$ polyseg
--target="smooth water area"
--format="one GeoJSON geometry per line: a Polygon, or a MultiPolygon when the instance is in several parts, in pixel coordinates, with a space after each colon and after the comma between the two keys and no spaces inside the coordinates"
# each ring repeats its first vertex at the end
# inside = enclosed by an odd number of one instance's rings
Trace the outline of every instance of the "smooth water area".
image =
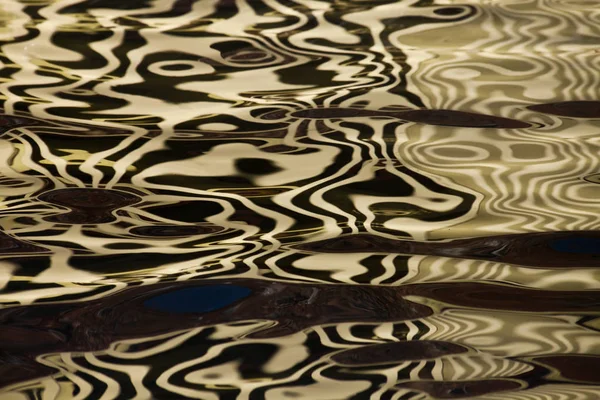
{"type": "Polygon", "coordinates": [[[0,400],[100,399],[307,400],[376,399],[600,400],[600,0],[1,0],[0,15],[0,400]]]}

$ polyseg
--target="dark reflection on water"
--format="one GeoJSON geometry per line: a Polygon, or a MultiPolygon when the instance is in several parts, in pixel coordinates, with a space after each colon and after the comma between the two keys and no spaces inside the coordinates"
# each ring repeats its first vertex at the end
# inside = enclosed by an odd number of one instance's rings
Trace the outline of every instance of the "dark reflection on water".
{"type": "Polygon", "coordinates": [[[592,400],[600,398],[600,158],[599,6],[596,1],[354,0],[152,0],[131,2],[106,0],[6,0],[0,3],[0,318],[0,399],[9,399],[412,399],[592,400]]]}

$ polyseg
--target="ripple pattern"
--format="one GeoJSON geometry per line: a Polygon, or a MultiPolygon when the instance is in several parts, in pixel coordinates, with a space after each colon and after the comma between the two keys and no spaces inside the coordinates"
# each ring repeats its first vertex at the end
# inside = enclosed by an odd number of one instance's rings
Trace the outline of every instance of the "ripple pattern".
{"type": "Polygon", "coordinates": [[[139,0],[5,0],[0,3],[0,400],[102,399],[383,399],[592,400],[600,398],[600,351],[600,50],[600,6],[594,0],[139,0]]]}

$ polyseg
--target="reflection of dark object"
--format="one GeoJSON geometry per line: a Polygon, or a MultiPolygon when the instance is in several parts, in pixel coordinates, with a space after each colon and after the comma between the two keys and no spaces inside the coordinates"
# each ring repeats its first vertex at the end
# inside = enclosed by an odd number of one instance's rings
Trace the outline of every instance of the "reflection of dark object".
{"type": "Polygon", "coordinates": [[[297,147],[293,147],[285,145],[280,144],[278,145],[272,145],[267,147],[263,147],[260,151],[271,153],[287,153],[292,152],[299,149],[297,147]]]}
{"type": "Polygon", "coordinates": [[[333,356],[332,360],[339,364],[350,365],[377,364],[397,363],[402,362],[435,358],[447,355],[462,353],[468,351],[464,347],[452,343],[440,341],[406,341],[372,345],[357,348],[344,351],[333,356]]]}
{"type": "Polygon", "coordinates": [[[193,68],[193,65],[181,63],[182,64],[177,64],[165,65],[160,68],[167,71],[183,71],[188,70],[193,68]]]}
{"type": "Polygon", "coordinates": [[[600,291],[563,291],[528,289],[519,287],[472,282],[444,283],[413,284],[402,287],[403,294],[420,296],[459,306],[483,309],[546,312],[600,312],[600,291]]]}
{"type": "Polygon", "coordinates": [[[251,290],[245,287],[233,285],[210,285],[204,286],[190,287],[169,292],[151,298],[144,302],[144,306],[148,308],[164,312],[181,313],[204,313],[220,309],[246,297],[251,294],[251,290]]]}
{"type": "Polygon", "coordinates": [[[271,160],[259,158],[242,158],[235,161],[235,166],[240,172],[253,175],[264,175],[271,174],[282,170],[271,160]]]}
{"type": "Polygon", "coordinates": [[[561,253],[575,253],[580,254],[595,255],[596,257],[600,257],[600,237],[596,238],[580,237],[569,237],[563,239],[555,240],[549,244],[552,249],[561,253]]]}
{"type": "Polygon", "coordinates": [[[329,253],[350,252],[373,252],[428,255],[483,260],[535,267],[548,268],[595,268],[600,267],[600,231],[571,231],[569,232],[550,232],[504,235],[464,239],[458,239],[446,242],[437,241],[423,242],[390,239],[367,234],[351,235],[320,241],[301,244],[294,247],[303,250],[329,253]]]}
{"type": "Polygon", "coordinates": [[[28,380],[39,378],[50,375],[57,372],[56,370],[45,366],[37,362],[33,356],[22,356],[12,355],[0,350],[0,387],[28,380]]]}
{"type": "Polygon", "coordinates": [[[528,108],[534,111],[539,112],[561,116],[579,118],[600,118],[600,101],[568,101],[566,102],[562,102],[545,104],[529,106],[528,108]]]}
{"type": "MultiPolygon", "coordinates": [[[[475,283],[442,283],[414,284],[396,287],[355,285],[294,284],[251,279],[172,282],[128,288],[114,295],[86,302],[43,304],[0,309],[0,326],[4,327],[0,338],[5,357],[19,357],[32,360],[41,353],[95,351],[107,348],[110,343],[130,338],[151,336],[194,327],[251,320],[275,321],[275,325],[251,334],[254,338],[269,338],[292,334],[312,326],[350,322],[381,322],[423,318],[432,314],[431,308],[405,299],[410,295],[434,299],[461,306],[502,310],[557,312],[571,311],[586,312],[600,312],[600,291],[577,292],[534,290],[502,285],[475,283]]],[[[462,352],[462,347],[451,343],[428,341],[417,341],[369,346],[336,354],[334,361],[351,364],[399,362],[406,358],[421,359],[462,352]],[[396,347],[403,349],[390,351],[387,347],[396,347]]],[[[474,386],[457,386],[471,393],[479,393],[481,382],[471,382],[474,386]]],[[[0,386],[13,381],[0,375],[0,386]]],[[[428,386],[420,390],[439,390],[428,386]]]]}
{"type": "Polygon", "coordinates": [[[42,247],[25,242],[8,235],[0,232],[0,254],[27,253],[41,253],[48,252],[48,250],[42,247]]]}
{"type": "Polygon", "coordinates": [[[445,16],[451,16],[461,14],[464,10],[463,8],[455,7],[446,7],[442,8],[438,8],[433,11],[435,14],[445,16]]]}
{"type": "Polygon", "coordinates": [[[247,224],[259,227],[264,230],[268,229],[267,227],[270,222],[268,219],[252,210],[237,209],[230,217],[229,215],[229,220],[232,221],[243,222],[247,224]]]}
{"type": "Polygon", "coordinates": [[[30,327],[25,328],[17,326],[3,326],[0,330],[0,350],[13,351],[38,349],[41,350],[48,346],[58,345],[65,342],[65,336],[56,331],[42,328],[38,329],[30,327]]]}
{"type": "Polygon", "coordinates": [[[450,110],[437,110],[423,109],[400,111],[355,109],[347,108],[319,108],[296,111],[290,115],[298,118],[319,119],[349,118],[356,117],[386,117],[433,125],[464,127],[509,129],[526,128],[531,126],[530,124],[512,119],[466,112],[450,110]]]}
{"type": "Polygon", "coordinates": [[[509,129],[528,128],[531,124],[511,119],[498,117],[450,110],[415,110],[413,111],[401,112],[400,119],[427,124],[434,125],[463,127],[486,128],[509,129]]]}
{"type": "MultiPolygon", "coordinates": [[[[403,293],[399,288],[349,285],[312,285],[292,284],[250,279],[230,279],[232,280],[191,281],[135,287],[105,298],[79,303],[45,304],[0,309],[0,325],[7,329],[1,338],[3,347],[18,355],[33,356],[43,353],[89,351],[105,349],[112,342],[129,338],[149,336],[195,327],[246,320],[266,320],[275,321],[276,325],[253,334],[253,337],[267,338],[291,334],[316,325],[350,322],[374,322],[397,321],[424,317],[432,314],[428,307],[403,299],[403,293]],[[29,338],[25,343],[23,337],[29,338]]],[[[7,384],[0,375],[0,385],[7,384]]]]}
{"type": "Polygon", "coordinates": [[[209,201],[200,200],[196,201],[182,201],[172,204],[162,205],[145,208],[143,209],[159,217],[187,223],[193,223],[204,222],[209,217],[220,213],[224,211],[224,207],[215,201],[209,201]]]}
{"type": "Polygon", "coordinates": [[[447,381],[415,381],[402,383],[396,387],[418,390],[427,393],[434,398],[445,399],[464,398],[474,396],[480,396],[485,394],[520,389],[521,385],[517,382],[504,379],[489,379],[491,380],[469,381],[457,381],[453,382],[447,381]]]}
{"type": "Polygon", "coordinates": [[[40,121],[34,119],[23,117],[4,114],[0,114],[0,134],[4,133],[14,128],[29,126],[41,125],[40,121]]]}
{"type": "Polygon", "coordinates": [[[40,200],[70,208],[70,212],[46,218],[46,221],[70,224],[94,224],[111,222],[116,219],[111,213],[120,208],[139,202],[140,198],[138,196],[125,192],[105,189],[87,188],[68,188],[64,189],[58,189],[46,192],[38,196],[40,200]]]}
{"type": "Polygon", "coordinates": [[[582,381],[596,384],[600,384],[600,357],[589,355],[580,355],[569,354],[565,355],[559,355],[536,357],[533,361],[555,369],[559,371],[562,378],[575,381],[582,381]]]}
{"type": "Polygon", "coordinates": [[[283,109],[277,109],[273,110],[270,110],[260,115],[259,114],[260,119],[268,121],[271,120],[277,120],[286,118],[287,114],[287,110],[283,109]]]}
{"type": "Polygon", "coordinates": [[[201,225],[158,225],[134,227],[130,231],[131,234],[142,236],[155,237],[180,237],[211,234],[221,231],[225,228],[214,225],[205,224],[201,225]]]}

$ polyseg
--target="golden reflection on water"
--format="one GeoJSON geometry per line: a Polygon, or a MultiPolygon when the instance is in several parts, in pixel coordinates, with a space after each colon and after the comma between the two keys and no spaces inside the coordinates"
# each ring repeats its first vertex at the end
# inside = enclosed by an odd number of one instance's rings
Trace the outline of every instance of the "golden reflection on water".
{"type": "Polygon", "coordinates": [[[0,6],[0,327],[0,399],[357,399],[600,399],[600,263],[599,138],[600,120],[600,4],[596,1],[523,0],[371,0],[145,0],[130,2],[107,0],[4,0],[0,6]]]}

